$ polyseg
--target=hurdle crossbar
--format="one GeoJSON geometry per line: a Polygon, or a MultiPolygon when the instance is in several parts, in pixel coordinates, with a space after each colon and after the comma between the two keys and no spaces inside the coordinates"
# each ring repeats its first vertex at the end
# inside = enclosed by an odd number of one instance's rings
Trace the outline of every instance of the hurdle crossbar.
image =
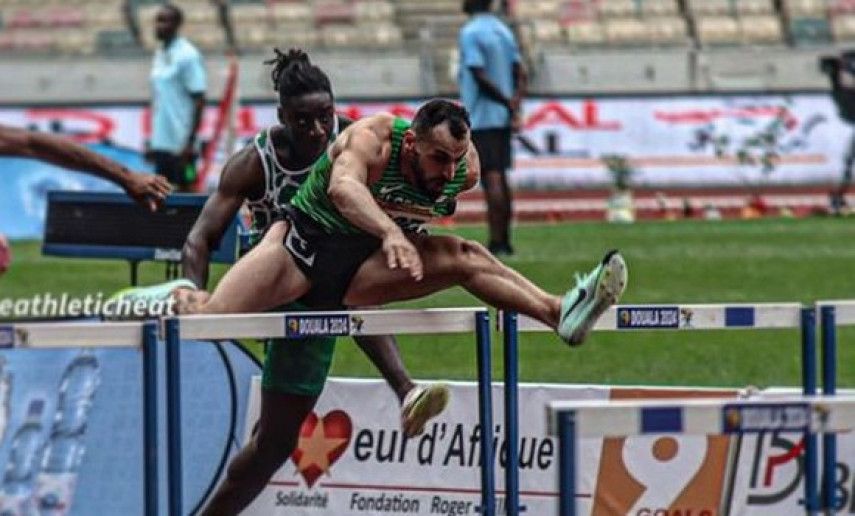
{"type": "Polygon", "coordinates": [[[475,332],[479,391],[479,420],[482,430],[480,448],[483,459],[481,466],[481,483],[482,487],[480,513],[485,516],[494,516],[496,511],[495,494],[492,405],[491,394],[491,353],[489,313],[485,307],[453,308],[390,310],[371,310],[209,315],[192,315],[169,318],[165,323],[165,334],[167,349],[167,379],[168,487],[168,505],[170,514],[183,514],[182,502],[183,476],[181,449],[180,343],[184,339],[212,341],[249,338],[264,339],[293,339],[319,337],[436,334],[446,334],[475,332]]]}
{"type": "Polygon", "coordinates": [[[815,304],[820,310],[824,307],[833,307],[835,314],[835,323],[840,326],[850,326],[855,325],[855,300],[827,300],[823,301],[819,301],[815,304]]]}
{"type": "Polygon", "coordinates": [[[143,508],[145,516],[157,516],[158,508],[157,386],[157,358],[158,326],[156,322],[80,323],[26,323],[7,325],[0,325],[0,349],[28,348],[33,349],[78,348],[138,348],[142,350],[143,406],[143,449],[144,501],[143,508]]]}
{"type": "Polygon", "coordinates": [[[558,415],[571,412],[575,415],[576,437],[618,437],[669,433],[703,435],[712,435],[768,431],[817,432],[842,432],[855,428],[855,396],[793,396],[770,399],[745,399],[723,398],[681,400],[677,399],[596,401],[554,401],[547,404],[547,427],[551,435],[558,435],[558,415]]]}
{"type": "Polygon", "coordinates": [[[464,333],[473,331],[473,317],[479,313],[488,313],[484,307],[472,308],[442,308],[419,310],[414,309],[268,313],[258,314],[195,315],[176,317],[180,322],[180,335],[181,339],[220,340],[243,338],[301,338],[314,335],[333,336],[366,336],[394,334],[433,334],[464,333]]]}
{"type": "Polygon", "coordinates": [[[4,347],[47,348],[80,347],[135,347],[142,346],[144,323],[140,322],[124,322],[122,323],[30,323],[7,325],[0,325],[0,334],[5,333],[6,337],[0,337],[0,342],[4,342],[4,347]]]}
{"type": "MultiPolygon", "coordinates": [[[[708,435],[753,433],[769,431],[816,432],[841,432],[855,429],[855,396],[844,397],[830,396],[803,396],[771,399],[727,399],[584,401],[552,402],[546,407],[548,431],[559,438],[559,512],[561,516],[576,516],[576,440],[585,437],[618,437],[654,434],[704,434],[708,435]]],[[[816,485],[818,473],[816,467],[806,467],[806,484],[816,485]]],[[[808,503],[805,510],[809,514],[816,514],[817,506],[808,503]]]]}
{"type": "MultiPolygon", "coordinates": [[[[724,304],[656,304],[622,305],[611,307],[595,324],[593,331],[662,330],[768,329],[799,328],[802,306],[798,303],[726,303],[724,304]]],[[[520,315],[518,322],[518,330],[522,332],[555,331],[542,323],[529,317],[520,315]]]]}

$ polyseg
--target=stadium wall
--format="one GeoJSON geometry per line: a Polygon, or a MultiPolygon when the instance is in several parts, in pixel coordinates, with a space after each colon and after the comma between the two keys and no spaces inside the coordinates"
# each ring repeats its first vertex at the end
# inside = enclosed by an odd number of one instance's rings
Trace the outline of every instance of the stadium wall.
{"type": "MultiPolygon", "coordinates": [[[[698,51],[687,48],[647,50],[589,50],[578,52],[563,47],[542,49],[533,55],[531,91],[536,95],[580,95],[755,91],[825,90],[829,81],[819,72],[818,57],[839,52],[833,47],[799,48],[741,48],[698,51]]],[[[148,78],[150,59],[147,55],[120,58],[90,57],[73,59],[11,57],[0,62],[0,104],[13,104],[143,102],[149,97],[148,78]]],[[[312,58],[329,73],[338,97],[356,99],[419,97],[453,93],[442,88],[436,74],[456,76],[455,63],[436,63],[429,55],[402,50],[394,53],[313,52],[312,58]]],[[[268,68],[261,64],[269,54],[247,54],[240,57],[240,95],[246,99],[268,99],[272,96],[268,68]]],[[[210,80],[209,97],[216,98],[221,95],[225,81],[226,57],[209,54],[206,58],[210,80]]]]}

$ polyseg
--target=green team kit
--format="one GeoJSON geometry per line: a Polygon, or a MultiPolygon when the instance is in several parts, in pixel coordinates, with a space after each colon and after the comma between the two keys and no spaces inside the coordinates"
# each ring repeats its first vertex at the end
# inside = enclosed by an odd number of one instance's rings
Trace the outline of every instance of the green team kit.
{"type": "MultiPolygon", "coordinates": [[[[292,255],[296,264],[311,282],[311,290],[301,299],[314,308],[331,310],[343,308],[342,300],[353,277],[364,262],[381,247],[381,240],[355,226],[339,212],[327,194],[334,165],[328,154],[317,160],[311,172],[294,196],[287,210],[291,226],[283,244],[292,255]]],[[[394,119],[391,137],[391,152],[387,166],[378,180],[368,187],[377,205],[406,232],[422,232],[426,223],[435,218],[453,214],[456,204],[455,199],[466,183],[467,169],[465,157],[458,163],[452,178],[438,195],[431,196],[421,191],[405,179],[401,171],[401,148],[404,135],[411,125],[404,119],[394,119]]]]}
{"type": "MultiPolygon", "coordinates": [[[[331,337],[313,337],[302,339],[269,339],[267,343],[262,378],[263,389],[279,393],[313,396],[321,394],[332,360],[336,339],[331,337]]],[[[265,182],[265,194],[258,200],[248,200],[247,206],[251,214],[251,245],[255,246],[272,223],[284,218],[284,207],[289,203],[299,187],[306,179],[312,167],[294,171],[287,169],[278,162],[269,128],[258,133],[254,139],[254,145],[263,163],[265,182]]],[[[289,311],[302,311],[310,309],[301,303],[292,303],[279,309],[289,311]]],[[[335,139],[336,129],[331,138],[335,139]]]]}
{"type": "MultiPolygon", "coordinates": [[[[380,241],[354,226],[341,215],[326,194],[333,165],[328,153],[324,153],[313,165],[304,170],[292,171],[278,164],[269,129],[259,133],[253,142],[262,160],[265,174],[265,194],[261,199],[247,201],[252,217],[253,239],[256,243],[271,224],[287,216],[293,224],[285,243],[298,265],[313,283],[312,291],[303,299],[314,309],[342,308],[341,299],[350,279],[362,262],[379,247],[380,241]]],[[[400,150],[404,134],[411,125],[404,119],[395,119],[391,138],[392,150],[388,165],[380,179],[368,188],[379,205],[404,231],[421,232],[431,219],[452,214],[455,208],[455,200],[466,182],[467,170],[465,158],[459,163],[453,179],[447,183],[439,196],[431,197],[417,189],[402,177],[400,162],[400,150]]],[[[297,340],[269,341],[262,382],[265,389],[291,394],[317,395],[321,392],[330,368],[335,342],[334,338],[315,337],[297,340]]],[[[280,309],[295,311],[309,309],[307,304],[293,303],[280,309]]]]}

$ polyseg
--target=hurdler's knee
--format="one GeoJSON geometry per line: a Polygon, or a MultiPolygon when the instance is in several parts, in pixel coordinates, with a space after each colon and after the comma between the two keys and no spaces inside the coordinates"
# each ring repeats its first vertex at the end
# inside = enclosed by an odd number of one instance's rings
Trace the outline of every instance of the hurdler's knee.
{"type": "Polygon", "coordinates": [[[476,241],[461,239],[456,242],[455,255],[455,261],[464,266],[473,269],[483,270],[492,266],[494,262],[493,257],[485,247],[476,241]]]}

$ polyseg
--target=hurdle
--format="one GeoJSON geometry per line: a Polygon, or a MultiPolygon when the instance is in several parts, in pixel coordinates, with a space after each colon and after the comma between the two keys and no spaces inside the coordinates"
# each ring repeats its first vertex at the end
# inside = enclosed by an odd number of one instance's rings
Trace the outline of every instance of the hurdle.
{"type": "Polygon", "coordinates": [[[489,313],[485,307],[469,308],[447,308],[416,310],[379,310],[320,312],[298,312],[228,315],[196,315],[172,317],[165,321],[165,336],[167,351],[167,364],[168,500],[169,514],[182,515],[183,493],[181,443],[180,345],[182,340],[218,341],[239,339],[302,338],[313,336],[330,336],[335,337],[356,336],[470,333],[475,330],[478,377],[479,421],[481,428],[480,450],[483,458],[481,465],[481,515],[495,516],[494,457],[491,445],[493,438],[491,387],[491,345],[489,313]]]}
{"type": "Polygon", "coordinates": [[[157,359],[158,325],[154,322],[128,322],[126,323],[30,323],[7,325],[0,325],[0,349],[28,348],[33,349],[50,349],[74,347],[96,348],[94,347],[117,348],[139,347],[142,351],[143,387],[143,427],[144,513],[148,516],[156,516],[158,511],[157,380],[157,359]]]}
{"type": "MultiPolygon", "coordinates": [[[[816,371],[816,315],[814,310],[804,308],[798,303],[761,303],[755,304],[733,303],[729,304],[690,304],[622,305],[611,307],[595,324],[593,331],[639,331],[646,330],[669,331],[735,330],[756,329],[801,329],[803,395],[816,395],[817,384],[816,371]]],[[[505,438],[508,450],[505,474],[506,504],[508,516],[517,516],[526,509],[520,506],[519,496],[518,445],[519,440],[518,419],[518,332],[555,332],[551,328],[532,318],[507,311],[501,313],[504,354],[504,368],[505,438]]],[[[815,435],[806,438],[805,458],[808,465],[817,463],[817,443],[815,435]]],[[[816,486],[806,482],[806,499],[814,507],[818,505],[816,486]]]]}
{"type": "MultiPolygon", "coordinates": [[[[816,302],[816,308],[819,313],[822,356],[822,374],[823,394],[832,395],[836,394],[837,373],[836,369],[837,357],[837,326],[855,326],[855,300],[830,300],[816,302]]],[[[834,485],[837,456],[837,444],[836,435],[826,433],[823,437],[823,488],[822,488],[824,507],[831,510],[836,507],[835,489],[834,485]]]]}
{"type": "MultiPolygon", "coordinates": [[[[575,491],[576,439],[587,437],[621,437],[654,434],[683,434],[706,435],[756,433],[770,431],[786,431],[808,433],[820,432],[825,433],[848,431],[855,428],[855,397],[819,396],[802,396],[767,400],[759,399],[655,400],[551,402],[546,409],[548,431],[559,438],[559,507],[561,516],[576,516],[575,491]]],[[[806,468],[806,478],[811,476],[816,483],[817,468],[806,468]]],[[[816,514],[816,507],[806,505],[806,514],[816,514]]]]}

